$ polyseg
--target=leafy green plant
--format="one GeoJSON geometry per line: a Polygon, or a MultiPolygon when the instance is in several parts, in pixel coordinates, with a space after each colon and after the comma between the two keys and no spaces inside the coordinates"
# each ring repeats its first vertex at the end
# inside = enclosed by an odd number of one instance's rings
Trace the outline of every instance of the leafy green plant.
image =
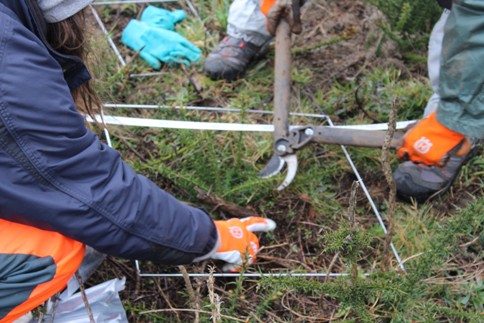
{"type": "Polygon", "coordinates": [[[389,24],[394,31],[408,33],[410,34],[420,32],[429,32],[434,24],[440,16],[442,9],[435,0],[367,0],[374,5],[388,18],[389,24]]]}
{"type": "Polygon", "coordinates": [[[438,19],[442,11],[436,1],[430,0],[366,0],[370,3],[374,5],[385,15],[386,21],[382,22],[381,27],[387,36],[398,43],[402,49],[406,50],[415,49],[420,49],[425,46],[428,38],[427,36],[434,24],[438,19]]]}

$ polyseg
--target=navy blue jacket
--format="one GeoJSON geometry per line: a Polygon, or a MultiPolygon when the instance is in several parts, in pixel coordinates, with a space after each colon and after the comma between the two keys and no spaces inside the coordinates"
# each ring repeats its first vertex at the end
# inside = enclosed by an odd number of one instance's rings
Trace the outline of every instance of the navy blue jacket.
{"type": "Polygon", "coordinates": [[[144,177],[135,173],[133,169],[121,160],[119,153],[103,144],[95,135],[86,128],[83,117],[77,110],[69,91],[89,79],[89,74],[82,62],[75,58],[54,52],[45,42],[46,26],[35,0],[0,0],[0,216],[5,219],[59,232],[107,254],[132,259],[152,260],[164,264],[185,264],[212,251],[218,238],[215,226],[209,215],[201,209],[191,207],[177,200],[144,177]]]}

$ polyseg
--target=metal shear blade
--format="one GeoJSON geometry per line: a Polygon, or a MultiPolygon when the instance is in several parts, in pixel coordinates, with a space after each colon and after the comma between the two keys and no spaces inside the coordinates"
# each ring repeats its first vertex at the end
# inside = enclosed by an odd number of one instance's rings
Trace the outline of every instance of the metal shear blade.
{"type": "Polygon", "coordinates": [[[282,158],[276,155],[273,155],[273,156],[269,161],[265,167],[258,173],[258,177],[263,178],[269,178],[277,174],[281,171],[284,166],[285,162],[282,158]]]}
{"type": "Polygon", "coordinates": [[[294,154],[290,154],[280,158],[287,164],[287,173],[285,178],[283,182],[280,186],[278,186],[277,190],[280,191],[287,187],[293,180],[297,172],[298,163],[297,156],[294,154]]]}
{"type": "Polygon", "coordinates": [[[280,173],[286,163],[287,166],[287,173],[285,178],[282,184],[278,186],[277,190],[280,191],[287,187],[294,179],[297,172],[298,163],[296,154],[289,154],[291,155],[286,155],[282,157],[274,155],[265,167],[259,172],[258,176],[262,178],[267,178],[271,177],[280,173]]]}

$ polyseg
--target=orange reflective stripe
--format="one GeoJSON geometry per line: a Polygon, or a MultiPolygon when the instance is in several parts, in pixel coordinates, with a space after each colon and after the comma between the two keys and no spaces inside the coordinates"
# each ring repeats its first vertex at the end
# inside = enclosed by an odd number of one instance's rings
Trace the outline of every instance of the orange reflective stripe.
{"type": "Polygon", "coordinates": [[[260,9],[261,10],[263,14],[267,16],[268,13],[272,6],[274,5],[275,1],[276,0],[262,0],[262,1],[260,9]]]}
{"type": "Polygon", "coordinates": [[[40,257],[52,256],[56,264],[56,273],[52,280],[39,285],[33,290],[28,300],[14,308],[7,316],[0,320],[0,323],[12,321],[30,311],[41,304],[56,293],[64,288],[70,278],[76,271],[80,265],[84,256],[85,246],[81,243],[54,232],[42,230],[29,226],[11,222],[0,219],[0,253],[13,254],[28,254],[40,257]]]}

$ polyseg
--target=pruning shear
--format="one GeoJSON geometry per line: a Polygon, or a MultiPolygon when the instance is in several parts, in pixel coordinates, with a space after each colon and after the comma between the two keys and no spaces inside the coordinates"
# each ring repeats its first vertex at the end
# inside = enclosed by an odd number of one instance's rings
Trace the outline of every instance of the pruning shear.
{"type": "MultiPolygon", "coordinates": [[[[296,152],[308,144],[313,143],[335,144],[368,147],[383,147],[386,135],[386,131],[351,129],[323,126],[314,126],[310,125],[296,128],[290,131],[288,123],[290,108],[291,66],[291,31],[288,23],[283,16],[276,29],[275,53],[274,111],[274,119],[273,146],[274,154],[266,166],[259,172],[258,177],[268,178],[278,174],[287,164],[287,173],[283,183],[276,187],[278,191],[283,190],[292,182],[297,172],[298,162],[296,152]]],[[[391,140],[389,147],[394,148],[401,147],[404,133],[396,132],[391,140]]]]}
{"type": "Polygon", "coordinates": [[[276,29],[275,53],[275,71],[274,94],[274,117],[273,122],[274,126],[273,141],[274,155],[264,169],[259,173],[259,177],[267,178],[276,175],[281,171],[285,164],[287,164],[288,172],[285,180],[276,190],[281,190],[288,186],[296,175],[298,163],[296,154],[289,143],[289,127],[288,123],[290,108],[291,67],[291,55],[290,51],[291,45],[291,32],[289,24],[283,16],[276,29]]]}

